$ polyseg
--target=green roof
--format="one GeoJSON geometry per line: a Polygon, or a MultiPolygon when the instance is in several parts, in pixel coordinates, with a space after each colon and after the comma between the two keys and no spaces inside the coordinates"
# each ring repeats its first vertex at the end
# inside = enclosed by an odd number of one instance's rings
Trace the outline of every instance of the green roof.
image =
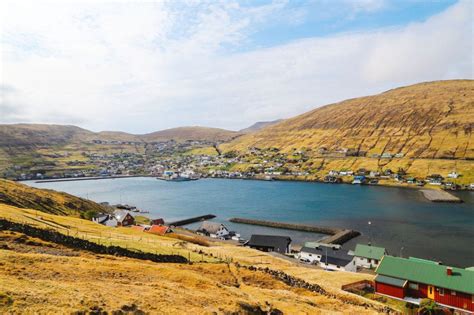
{"type": "Polygon", "coordinates": [[[403,288],[405,285],[407,281],[408,280],[403,280],[401,279],[390,277],[382,275],[377,275],[375,279],[375,281],[403,288]]]}
{"type": "Polygon", "coordinates": [[[385,253],[385,248],[379,247],[360,244],[357,244],[355,250],[354,254],[355,256],[367,258],[381,260],[385,253]]]}
{"type": "Polygon", "coordinates": [[[428,261],[416,259],[409,259],[385,255],[376,270],[376,274],[406,280],[413,282],[426,284],[470,294],[474,294],[474,271],[460,268],[452,267],[452,275],[448,275],[446,270],[448,266],[442,265],[428,261]]]}

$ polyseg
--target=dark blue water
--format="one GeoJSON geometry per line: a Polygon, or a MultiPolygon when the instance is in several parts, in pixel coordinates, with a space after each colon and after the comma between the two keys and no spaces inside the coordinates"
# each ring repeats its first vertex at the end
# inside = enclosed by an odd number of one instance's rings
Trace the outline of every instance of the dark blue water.
{"type": "Polygon", "coordinates": [[[295,182],[209,179],[187,182],[167,182],[149,178],[130,178],[91,181],[58,182],[52,183],[28,183],[33,186],[63,191],[99,202],[106,201],[113,203],[127,203],[149,211],[151,217],[163,217],[167,221],[211,213],[217,215],[216,221],[223,222],[247,238],[253,233],[268,233],[280,235],[290,235],[295,243],[320,239],[322,235],[230,223],[226,221],[232,217],[239,217],[298,223],[313,224],[355,229],[364,234],[346,244],[345,248],[354,248],[356,243],[371,240],[373,244],[386,247],[391,254],[440,260],[447,264],[465,267],[474,265],[474,192],[457,193],[466,202],[462,204],[432,203],[424,199],[420,192],[411,189],[295,182]],[[373,222],[369,227],[368,221],[373,222]]]}

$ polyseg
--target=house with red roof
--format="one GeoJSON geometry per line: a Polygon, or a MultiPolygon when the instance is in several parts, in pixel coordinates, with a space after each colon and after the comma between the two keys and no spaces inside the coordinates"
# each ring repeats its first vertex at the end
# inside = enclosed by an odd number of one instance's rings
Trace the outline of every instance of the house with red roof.
{"type": "Polygon", "coordinates": [[[167,233],[171,232],[171,230],[168,226],[160,225],[152,225],[148,231],[150,233],[159,235],[163,236],[164,235],[167,233]]]}

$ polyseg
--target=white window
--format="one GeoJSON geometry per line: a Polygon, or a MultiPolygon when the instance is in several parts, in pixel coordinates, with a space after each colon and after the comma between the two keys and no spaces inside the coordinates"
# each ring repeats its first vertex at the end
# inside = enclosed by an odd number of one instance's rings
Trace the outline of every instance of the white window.
{"type": "Polygon", "coordinates": [[[452,290],[451,291],[451,295],[456,296],[456,291],[452,290]]]}
{"type": "Polygon", "coordinates": [[[443,288],[439,288],[439,294],[440,296],[444,296],[444,289],[443,288]]]}
{"type": "Polygon", "coordinates": [[[409,283],[409,288],[414,290],[418,290],[419,289],[419,285],[416,283],[409,283]]]}

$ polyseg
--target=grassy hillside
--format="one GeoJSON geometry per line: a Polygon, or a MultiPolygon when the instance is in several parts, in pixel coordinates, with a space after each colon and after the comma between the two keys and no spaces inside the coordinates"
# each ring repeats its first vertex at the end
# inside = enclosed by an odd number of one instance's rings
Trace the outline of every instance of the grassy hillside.
{"type": "Polygon", "coordinates": [[[8,124],[6,125],[0,125],[0,147],[32,146],[33,147],[43,145],[59,145],[79,141],[93,135],[92,132],[75,126],[59,125],[33,124],[8,124]]]}
{"type": "Polygon", "coordinates": [[[5,313],[23,312],[30,313],[67,313],[99,307],[109,312],[123,308],[136,308],[145,312],[176,314],[182,313],[205,314],[262,314],[259,309],[265,311],[278,309],[285,314],[325,314],[329,313],[374,314],[381,310],[382,304],[341,291],[340,285],[364,279],[371,279],[371,275],[340,272],[328,272],[318,269],[304,267],[259,251],[220,242],[212,242],[209,248],[172,238],[148,234],[128,228],[110,228],[77,218],[47,214],[36,215],[35,211],[0,204],[0,218],[41,228],[46,228],[101,244],[120,246],[133,250],[163,254],[179,254],[191,259],[194,264],[163,264],[140,260],[92,254],[86,251],[74,250],[12,232],[0,232],[0,277],[6,281],[0,281],[0,312],[5,313]],[[235,263],[244,266],[267,267],[321,286],[328,294],[315,293],[302,288],[294,288],[263,272],[240,267],[235,263]]]}
{"type": "Polygon", "coordinates": [[[231,140],[241,134],[237,132],[216,128],[201,127],[197,126],[191,127],[181,127],[175,128],[159,131],[141,136],[141,138],[148,142],[170,140],[180,141],[191,140],[225,141],[231,140]]]}
{"type": "Polygon", "coordinates": [[[68,215],[77,216],[84,215],[87,211],[104,212],[109,211],[106,208],[92,201],[86,200],[66,193],[58,192],[52,190],[38,189],[22,184],[2,179],[0,179],[0,203],[10,205],[21,208],[28,208],[59,215],[68,215]]]}
{"type": "Polygon", "coordinates": [[[251,134],[243,136],[230,143],[221,146],[225,151],[236,150],[245,153],[250,147],[269,148],[279,148],[283,152],[290,153],[295,150],[303,150],[310,156],[311,168],[324,171],[332,168],[363,167],[375,169],[403,167],[418,175],[439,172],[447,173],[455,169],[462,173],[465,181],[474,180],[473,160],[474,156],[474,142],[472,136],[474,121],[474,80],[454,80],[424,83],[391,90],[377,95],[353,99],[322,107],[251,134]],[[333,158],[331,154],[343,150],[353,151],[359,157],[333,158]],[[385,154],[402,154],[397,158],[381,159],[380,155],[385,154]]]}

